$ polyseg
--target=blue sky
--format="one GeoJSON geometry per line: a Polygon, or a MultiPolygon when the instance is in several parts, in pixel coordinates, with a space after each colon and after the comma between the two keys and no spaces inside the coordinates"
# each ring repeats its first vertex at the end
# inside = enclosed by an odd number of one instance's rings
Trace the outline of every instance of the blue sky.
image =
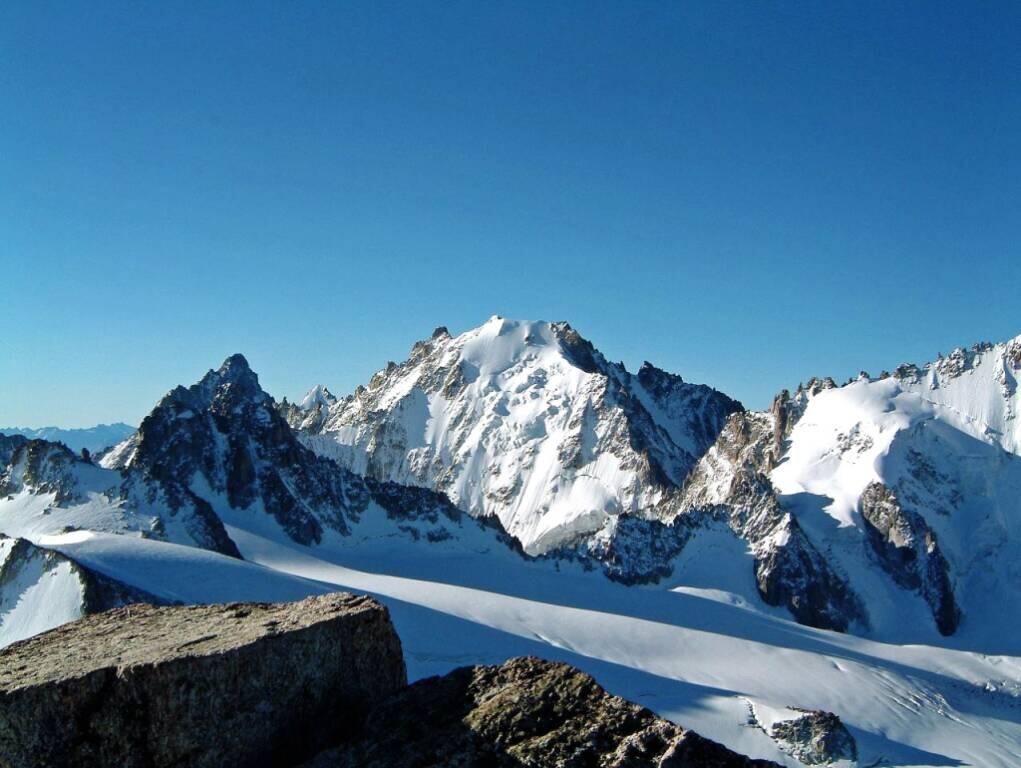
{"type": "Polygon", "coordinates": [[[442,323],[457,333],[496,315],[568,320],[608,356],[636,368],[644,359],[763,407],[777,390],[817,374],[839,377],[930,358],[956,345],[1021,334],[1021,141],[1021,6],[1016,4],[868,3],[59,3],[0,4],[0,424],[80,426],[113,419],[135,422],[174,384],[191,382],[232,352],[244,352],[271,394],[294,397],[319,381],[344,394],[442,323]]]}

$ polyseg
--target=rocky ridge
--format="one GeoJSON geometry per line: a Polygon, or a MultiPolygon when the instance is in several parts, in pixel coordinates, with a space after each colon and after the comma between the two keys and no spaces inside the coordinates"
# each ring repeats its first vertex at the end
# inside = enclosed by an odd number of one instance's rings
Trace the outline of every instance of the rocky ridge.
{"type": "Polygon", "coordinates": [[[194,494],[175,495],[171,487],[157,479],[144,478],[140,473],[107,469],[71,451],[64,445],[43,440],[0,436],[0,515],[3,519],[2,532],[19,531],[57,533],[86,527],[188,543],[237,557],[239,553],[207,502],[194,494]]]}
{"type": "Polygon", "coordinates": [[[772,738],[782,750],[806,766],[827,766],[831,768],[855,768],[858,764],[858,746],[853,736],[838,716],[833,713],[819,710],[809,710],[789,707],[780,712],[771,712],[767,722],[759,721],[759,714],[753,705],[752,721],[772,738]]]}
{"type": "Polygon", "coordinates": [[[755,559],[755,574],[760,596],[768,605],[785,606],[798,621],[814,626],[845,631],[855,625],[868,626],[865,608],[842,574],[836,571],[809,538],[793,515],[782,507],[769,476],[785,450],[784,441],[797,416],[791,407],[789,394],[781,393],[768,413],[745,412],[732,415],[715,445],[706,454],[690,476],[677,505],[676,515],[682,518],[707,516],[723,518],[737,536],[749,542],[755,559]]]}
{"type": "Polygon", "coordinates": [[[894,493],[880,482],[872,482],[864,491],[859,502],[870,545],[880,564],[900,586],[918,592],[930,607],[939,631],[945,635],[953,634],[961,617],[951,583],[948,564],[940,549],[935,535],[922,516],[903,508],[894,493]]]}
{"type": "Polygon", "coordinates": [[[420,681],[392,697],[373,712],[364,733],[351,744],[324,753],[305,768],[386,768],[398,764],[412,768],[439,768],[443,766],[487,766],[513,768],[543,768],[554,765],[564,768],[645,768],[768,768],[775,763],[747,758],[655,716],[646,709],[607,693],[588,675],[567,665],[526,657],[511,660],[500,666],[463,667],[446,675],[420,681]]]}
{"type": "Polygon", "coordinates": [[[56,427],[45,427],[36,429],[12,427],[0,427],[0,434],[11,435],[20,435],[26,438],[62,443],[75,453],[80,453],[83,449],[94,455],[98,454],[128,438],[136,430],[132,426],[122,423],[100,424],[90,428],[72,429],[64,429],[56,427]]]}
{"type": "Polygon", "coordinates": [[[58,533],[77,528],[132,534],[205,548],[235,557],[241,554],[227,533],[222,516],[235,512],[256,516],[267,515],[289,540],[313,547],[328,538],[354,540],[366,524],[375,536],[390,535],[425,541],[457,541],[461,535],[498,548],[515,547],[496,521],[477,521],[458,510],[445,497],[430,490],[360,477],[311,451],[300,442],[242,355],[234,355],[191,387],[180,386],[168,393],[142,422],[138,431],[95,464],[58,444],[0,436],[0,530],[14,530],[18,535],[58,533]]]}

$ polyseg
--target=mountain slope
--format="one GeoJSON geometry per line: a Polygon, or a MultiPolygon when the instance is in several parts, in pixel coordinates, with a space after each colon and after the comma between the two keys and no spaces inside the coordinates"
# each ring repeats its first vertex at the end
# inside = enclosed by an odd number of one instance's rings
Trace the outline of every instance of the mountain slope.
{"type": "Polygon", "coordinates": [[[528,552],[539,553],[590,535],[621,514],[647,514],[670,489],[678,487],[720,431],[727,416],[741,408],[739,403],[708,387],[690,384],[647,364],[636,375],[607,360],[566,323],[520,322],[494,317],[482,326],[454,338],[443,328],[415,346],[407,362],[391,364],[350,396],[331,405],[326,419],[308,418],[306,409],[287,413],[308,446],[365,476],[442,491],[457,506],[478,517],[495,516],[528,552]]]}
{"type": "Polygon", "coordinates": [[[105,576],[55,550],[37,546],[26,539],[0,537],[0,647],[48,630],[85,615],[136,602],[160,603],[164,601],[138,588],[105,576]]]}
{"type": "MultiPolygon", "coordinates": [[[[826,379],[779,396],[769,412],[732,411],[713,438],[671,406],[714,396],[649,371],[634,377],[609,365],[562,327],[528,341],[528,324],[495,325],[479,353],[441,332],[412,371],[404,394],[390,388],[405,380],[395,365],[368,391],[330,406],[313,398],[304,412],[333,417],[355,408],[359,397],[382,407],[356,419],[402,439],[378,444],[411,465],[417,449],[401,454],[420,397],[439,405],[420,433],[464,436],[447,443],[450,474],[499,468],[506,452],[513,464],[528,454],[522,432],[532,400],[569,456],[579,434],[584,467],[619,466],[631,455],[647,496],[637,514],[616,510],[551,540],[540,557],[522,557],[492,516],[477,521],[432,490],[359,477],[304,445],[328,441],[344,450],[329,430],[297,438],[240,355],[192,386],[169,392],[135,435],[94,465],[57,444],[0,436],[0,531],[26,539],[23,575],[5,581],[0,596],[12,627],[42,628],[25,617],[71,618],[83,603],[75,566],[166,601],[285,599],[341,586],[383,595],[407,644],[408,667],[416,678],[471,662],[490,663],[528,653],[563,659],[592,672],[602,683],[745,753],[800,768],[786,737],[792,708],[833,711],[856,740],[859,764],[1014,766],[1021,760],[1021,645],[1010,621],[1019,612],[1018,461],[998,437],[1011,432],[1006,406],[1000,420],[960,416],[968,402],[936,403],[912,376],[864,377],[841,388],[826,379]],[[555,418],[574,398],[595,432],[573,432],[555,418]],[[871,635],[871,639],[802,627],[788,619],[871,635]],[[455,425],[442,420],[451,402],[466,409],[455,425]],[[680,483],[669,476],[702,450],[680,483]],[[465,360],[479,362],[473,381],[463,382],[465,360]],[[705,449],[680,451],[685,435],[705,449]],[[619,584],[589,572],[597,566],[619,584]],[[624,585],[658,581],[657,589],[624,585]]],[[[975,363],[960,381],[998,383],[975,363]]],[[[569,483],[578,481],[570,462],[555,465],[569,483]]]]}
{"type": "MultiPolygon", "coordinates": [[[[548,563],[442,551],[428,552],[405,539],[396,549],[342,547],[333,543],[307,547],[231,525],[227,529],[247,560],[243,561],[194,548],[111,535],[76,533],[53,537],[46,545],[109,576],[166,598],[191,602],[287,599],[340,587],[373,593],[387,604],[402,640],[411,679],[419,679],[467,664],[493,664],[513,656],[535,655],[567,662],[586,670],[613,693],[631,698],[738,751],[796,768],[803,765],[761,729],[750,725],[752,712],[761,723],[766,713],[796,707],[837,713],[857,742],[860,765],[919,766],[977,765],[1002,768],[1017,765],[1021,732],[1021,667],[1018,659],[927,647],[900,647],[806,627],[697,594],[625,587],[578,572],[554,570],[548,563]]],[[[238,513],[240,523],[252,526],[259,518],[238,513]]]]}
{"type": "Polygon", "coordinates": [[[932,390],[917,391],[917,382],[895,376],[877,380],[861,379],[842,387],[823,390],[809,399],[790,432],[783,461],[769,474],[783,504],[800,518],[812,537],[852,577],[860,594],[868,594],[872,627],[889,638],[921,639],[920,626],[934,626],[944,635],[954,634],[961,624],[963,635],[985,647],[996,647],[1003,610],[1021,610],[1021,567],[1021,458],[1002,449],[1001,437],[1009,432],[1009,419],[977,428],[975,419],[961,419],[963,412],[929,400],[932,390]]]}
{"type": "Polygon", "coordinates": [[[364,479],[305,448],[297,439],[243,357],[235,354],[190,387],[179,386],[168,393],[142,422],[137,432],[104,456],[98,466],[72,454],[62,445],[0,436],[0,532],[34,539],[71,528],[140,536],[199,547],[234,556],[239,556],[221,521],[237,513],[251,517],[255,526],[293,542],[315,545],[330,540],[354,547],[368,540],[408,539],[439,548],[516,551],[512,541],[493,523],[475,520],[456,509],[445,497],[423,489],[364,479]]]}
{"type": "Polygon", "coordinates": [[[35,540],[44,535],[80,529],[99,530],[142,537],[151,537],[210,549],[234,556],[238,554],[219,520],[199,497],[175,498],[163,483],[146,478],[135,472],[122,472],[97,465],[73,453],[64,444],[0,435],[0,533],[35,540]]]}
{"type": "Polygon", "coordinates": [[[957,348],[948,355],[922,367],[908,364],[900,366],[893,375],[903,390],[917,394],[922,399],[939,407],[939,418],[981,441],[995,443],[1010,453],[1021,456],[1021,394],[1017,383],[1021,373],[1021,335],[1008,341],[996,344],[985,342],[977,344],[969,349],[957,348]]]}

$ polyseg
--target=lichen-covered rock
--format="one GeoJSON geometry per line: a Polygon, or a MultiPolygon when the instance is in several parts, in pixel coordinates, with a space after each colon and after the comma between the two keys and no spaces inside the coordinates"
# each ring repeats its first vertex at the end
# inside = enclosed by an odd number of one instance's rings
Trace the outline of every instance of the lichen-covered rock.
{"type": "Polygon", "coordinates": [[[447,768],[481,766],[496,768],[586,768],[597,766],[601,768],[767,768],[775,763],[747,758],[653,715],[650,711],[607,693],[589,676],[568,665],[531,658],[517,658],[499,666],[463,667],[444,676],[419,681],[371,712],[364,735],[352,743],[319,755],[306,768],[447,768]]]}
{"type": "Polygon", "coordinates": [[[841,762],[854,764],[857,760],[857,745],[852,735],[843,724],[838,716],[830,712],[818,710],[793,710],[795,717],[773,723],[768,733],[784,751],[806,765],[832,765],[841,762]]]}
{"type": "Polygon", "coordinates": [[[240,604],[159,608],[140,604],[91,616],[0,651],[0,767],[117,766],[123,767],[287,765],[308,757],[358,730],[369,707],[407,684],[400,643],[384,607],[369,598],[338,593],[288,604],[240,604]]]}

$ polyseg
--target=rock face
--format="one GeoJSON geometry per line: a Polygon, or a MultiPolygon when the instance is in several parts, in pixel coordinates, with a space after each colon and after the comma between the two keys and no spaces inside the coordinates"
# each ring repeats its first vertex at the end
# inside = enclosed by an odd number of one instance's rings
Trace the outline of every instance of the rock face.
{"type": "Polygon", "coordinates": [[[400,643],[384,608],[371,599],[338,593],[290,604],[247,604],[162,608],[137,605],[91,616],[12,646],[0,653],[0,766],[122,766],[127,767],[289,765],[359,730],[368,707],[407,684],[400,643]]]}
{"type": "Polygon", "coordinates": [[[818,710],[792,710],[797,716],[775,722],[767,732],[784,751],[806,765],[819,765],[828,766],[838,762],[854,764],[857,760],[857,745],[852,735],[843,724],[838,716],[832,713],[818,710]]]}
{"type": "Polygon", "coordinates": [[[843,575],[834,569],[805,533],[796,517],[782,507],[768,475],[784,451],[784,440],[795,418],[804,391],[800,389],[792,401],[784,392],[775,402],[771,413],[742,412],[731,416],[715,444],[702,459],[691,475],[679,502],[680,518],[715,516],[724,518],[736,535],[748,542],[755,558],[755,576],[760,596],[768,605],[785,606],[799,622],[822,628],[845,631],[854,625],[866,626],[868,622],[865,608],[843,575]]]}
{"type": "Polygon", "coordinates": [[[604,768],[765,768],[776,764],[747,758],[659,718],[647,710],[607,693],[589,676],[569,666],[530,658],[517,658],[497,667],[466,667],[443,676],[420,681],[388,700],[370,715],[365,731],[355,742],[321,754],[305,768],[428,768],[482,766],[514,768],[588,768],[595,765],[604,768]]]}
{"type": "Polygon", "coordinates": [[[940,549],[935,535],[921,516],[903,508],[894,494],[883,483],[873,482],[864,491],[859,502],[870,544],[881,565],[901,587],[918,592],[930,606],[939,631],[944,635],[953,634],[960,620],[960,612],[955,599],[949,576],[949,566],[940,549]]]}
{"type": "Polygon", "coordinates": [[[369,598],[338,593],[287,604],[235,604],[160,608],[140,603],[91,616],[0,650],[0,767],[165,768],[172,766],[305,766],[309,768],[451,768],[455,766],[604,768],[777,768],[772,762],[748,759],[604,691],[591,677],[567,665],[530,658],[514,659],[498,667],[469,667],[407,686],[401,647],[385,608],[369,598]]]}

